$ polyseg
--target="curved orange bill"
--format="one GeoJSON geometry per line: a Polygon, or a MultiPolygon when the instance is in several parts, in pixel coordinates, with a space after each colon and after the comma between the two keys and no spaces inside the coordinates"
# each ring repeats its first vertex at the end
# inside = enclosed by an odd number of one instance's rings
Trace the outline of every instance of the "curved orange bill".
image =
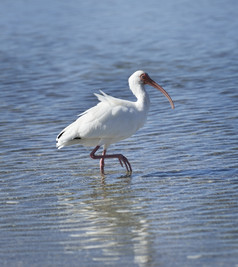
{"type": "Polygon", "coordinates": [[[169,95],[163,88],[150,78],[148,74],[147,73],[146,78],[144,82],[149,85],[157,89],[163,93],[168,99],[171,105],[172,109],[176,108],[175,107],[173,101],[169,95]]]}

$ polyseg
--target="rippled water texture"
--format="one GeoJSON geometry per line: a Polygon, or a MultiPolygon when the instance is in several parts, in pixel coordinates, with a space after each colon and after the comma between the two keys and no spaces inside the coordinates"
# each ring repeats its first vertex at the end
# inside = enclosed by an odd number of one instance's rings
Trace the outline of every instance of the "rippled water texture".
{"type": "Polygon", "coordinates": [[[0,2],[0,122],[1,126],[0,155],[0,266],[183,266],[238,266],[238,260],[238,139],[238,86],[238,2],[233,0],[203,1],[180,0],[176,1],[108,1],[75,1],[45,1],[8,0],[0,2]],[[76,119],[78,114],[97,103],[94,93],[100,89],[116,97],[135,100],[128,88],[127,79],[136,69],[143,69],[169,92],[175,103],[175,110],[171,109],[166,98],[151,87],[147,89],[151,97],[151,108],[147,124],[134,136],[110,147],[110,153],[123,153],[131,162],[134,171],[131,177],[125,177],[125,171],[116,160],[106,160],[106,175],[104,179],[100,178],[98,162],[89,158],[90,148],[72,146],[59,151],[55,147],[55,137],[63,128],[76,119]]]}

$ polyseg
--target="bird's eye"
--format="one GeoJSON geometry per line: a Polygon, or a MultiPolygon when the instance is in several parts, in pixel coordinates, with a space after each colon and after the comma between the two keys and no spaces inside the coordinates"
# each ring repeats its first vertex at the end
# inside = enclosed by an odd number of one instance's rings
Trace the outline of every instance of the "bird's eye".
{"type": "Polygon", "coordinates": [[[144,72],[143,75],[142,73],[140,77],[143,81],[146,77],[145,73],[144,72]]]}

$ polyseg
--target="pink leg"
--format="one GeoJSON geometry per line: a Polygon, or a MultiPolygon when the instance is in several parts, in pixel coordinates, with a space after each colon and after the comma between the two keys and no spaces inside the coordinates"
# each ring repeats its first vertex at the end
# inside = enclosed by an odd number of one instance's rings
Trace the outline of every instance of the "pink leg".
{"type": "Polygon", "coordinates": [[[128,173],[130,174],[132,173],[132,169],[130,164],[127,158],[121,154],[106,155],[106,150],[104,150],[102,155],[95,155],[96,151],[100,148],[100,146],[96,146],[90,154],[90,157],[93,159],[100,159],[100,166],[101,174],[104,175],[104,159],[107,158],[117,158],[119,161],[122,167],[123,167],[123,163],[124,163],[128,173]]]}
{"type": "Polygon", "coordinates": [[[105,175],[103,174],[105,174],[104,171],[104,159],[106,154],[106,150],[103,150],[102,157],[100,161],[100,166],[101,174],[105,175]]]}
{"type": "Polygon", "coordinates": [[[104,149],[103,154],[102,156],[96,155],[95,154],[100,147],[101,146],[96,146],[90,154],[90,157],[93,159],[100,159],[100,170],[102,175],[104,175],[104,154],[106,154],[106,152],[104,149]]]}

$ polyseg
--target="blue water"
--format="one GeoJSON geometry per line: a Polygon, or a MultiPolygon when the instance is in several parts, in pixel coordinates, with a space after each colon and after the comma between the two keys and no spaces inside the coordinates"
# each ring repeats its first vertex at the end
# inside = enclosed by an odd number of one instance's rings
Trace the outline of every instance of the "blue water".
{"type": "Polygon", "coordinates": [[[0,266],[217,266],[237,266],[238,262],[238,91],[238,2],[234,0],[203,1],[175,0],[123,1],[96,1],[58,0],[45,1],[10,0],[0,2],[0,123],[1,127],[0,152],[0,266]],[[166,98],[153,88],[147,88],[151,99],[151,107],[147,123],[135,136],[109,147],[110,153],[122,153],[130,160],[133,170],[132,177],[125,177],[125,171],[116,160],[105,161],[106,178],[100,176],[98,162],[89,158],[90,148],[72,146],[58,151],[55,147],[55,137],[63,128],[76,119],[78,114],[97,103],[94,93],[100,89],[116,97],[135,100],[128,87],[127,78],[138,69],[142,69],[167,90],[175,102],[175,110],[171,109],[166,98]]]}

